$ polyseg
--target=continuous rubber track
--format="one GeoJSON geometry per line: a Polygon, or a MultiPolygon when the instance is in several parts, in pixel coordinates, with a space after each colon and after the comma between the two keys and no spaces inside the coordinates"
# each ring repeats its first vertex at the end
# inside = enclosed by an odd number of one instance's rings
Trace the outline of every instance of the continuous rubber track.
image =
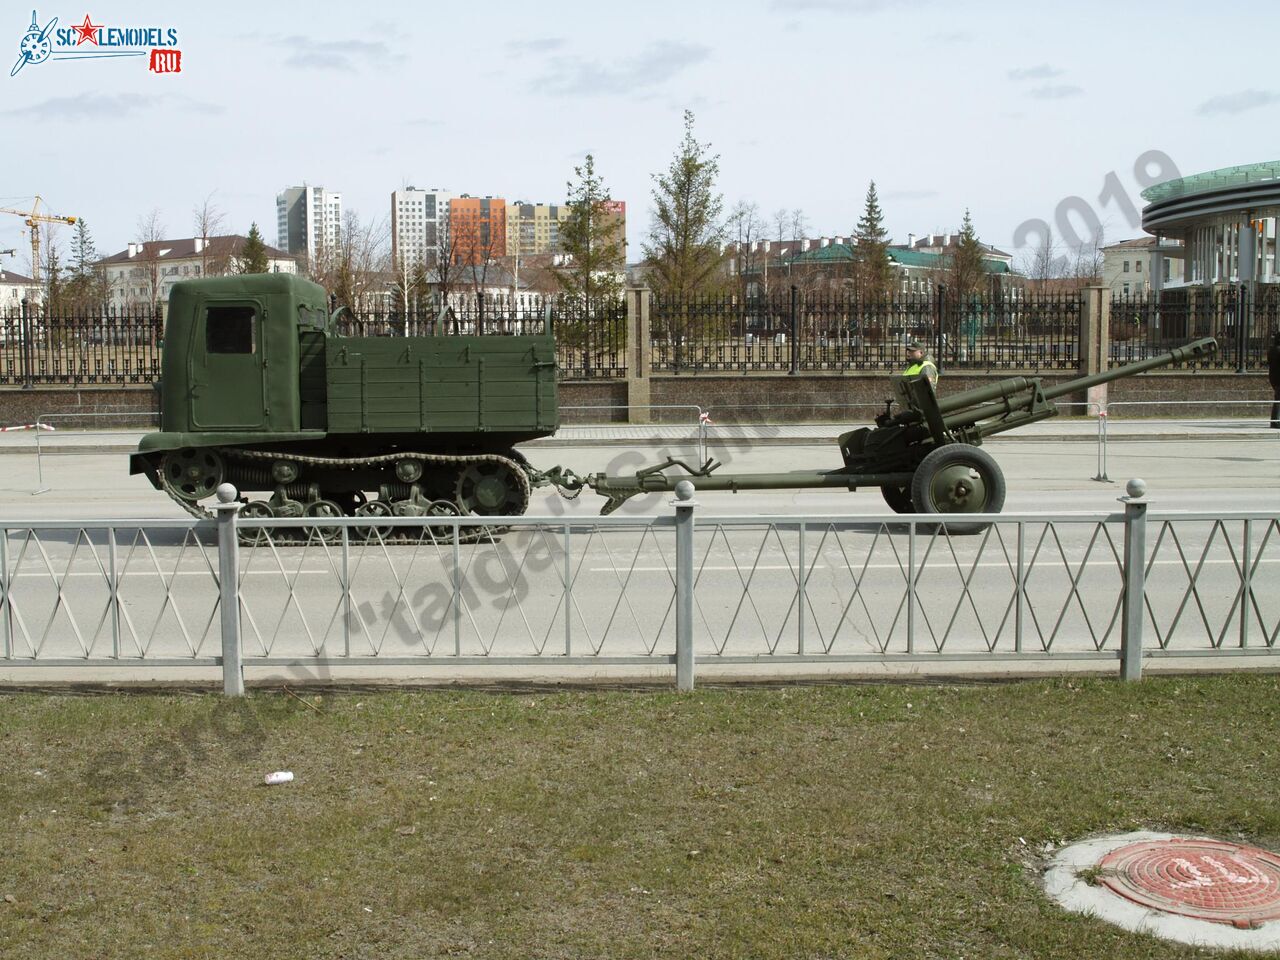
{"type": "MultiPolygon", "coordinates": [[[[269,462],[285,459],[299,464],[353,470],[395,463],[404,459],[414,459],[441,466],[459,469],[469,464],[484,463],[496,464],[506,467],[517,479],[522,497],[513,516],[523,514],[528,507],[531,491],[526,459],[516,451],[510,451],[511,456],[495,454],[448,455],[405,451],[371,457],[355,458],[324,457],[236,448],[211,448],[227,463],[236,460],[263,460],[269,462]]],[[[189,514],[198,519],[214,519],[216,514],[199,503],[180,496],[162,469],[158,471],[162,489],[189,514]]],[[[460,530],[460,543],[477,542],[505,532],[505,527],[486,526],[460,530]]],[[[404,527],[386,541],[395,544],[438,543],[444,538],[428,536],[401,536],[401,530],[408,532],[413,527],[404,527]]],[[[302,546],[315,540],[315,534],[306,528],[287,531],[312,534],[295,540],[282,536],[273,536],[270,541],[276,545],[302,546]]],[[[433,526],[431,517],[421,517],[423,528],[433,526]]],[[[377,518],[369,517],[367,526],[374,529],[379,525],[377,518]]],[[[254,539],[241,536],[241,542],[252,546],[254,539]]],[[[316,518],[316,529],[324,526],[323,518],[316,518]]],[[[462,514],[461,505],[454,502],[455,508],[462,514]]],[[[395,481],[394,474],[387,481],[395,481]]]]}

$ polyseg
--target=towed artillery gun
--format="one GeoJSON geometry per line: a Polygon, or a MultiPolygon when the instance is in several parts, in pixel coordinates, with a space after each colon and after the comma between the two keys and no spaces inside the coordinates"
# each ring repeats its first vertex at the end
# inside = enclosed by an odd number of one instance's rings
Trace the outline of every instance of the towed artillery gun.
{"type": "MultiPolygon", "coordinates": [[[[522,442],[554,434],[559,426],[555,341],[550,317],[509,334],[473,329],[448,333],[439,318],[422,329],[348,330],[320,286],[293,275],[270,274],[183,281],[173,286],[162,354],[161,431],[144,436],[129,465],[195,517],[210,517],[206,502],[223,481],[265,497],[245,501],[243,516],[261,518],[359,516],[375,521],[389,517],[514,516],[525,513],[533,488],[554,485],[571,496],[588,487],[607,498],[601,513],[609,513],[637,494],[670,490],[687,474],[704,490],[878,487],[895,511],[944,514],[998,513],[1006,490],[1000,468],[979,446],[986,437],[1055,415],[1054,399],[1102,383],[1205,356],[1217,349],[1214,339],[1203,339],[1147,360],[1046,388],[1039,379],[1018,377],[939,399],[926,379],[897,382],[898,413],[889,405],[875,425],[841,435],[842,469],[771,474],[719,474],[714,459],[694,468],[674,459],[627,476],[536,470],[515,447],[522,442]]],[[[952,533],[984,526],[947,521],[952,533]]]]}
{"type": "MultiPolygon", "coordinates": [[[[650,492],[672,491],[679,480],[693,478],[701,491],[878,487],[889,506],[898,513],[945,514],[995,514],[1003,508],[1006,486],[1000,466],[980,446],[985,438],[1057,415],[1054,400],[1098,385],[1175,363],[1200,360],[1217,350],[1216,340],[1206,337],[1152,358],[1047,387],[1038,378],[1016,377],[939,398],[927,378],[901,379],[894,383],[899,410],[893,414],[890,400],[874,426],[845,432],[838,440],[844,466],[833,470],[758,474],[716,474],[719,464],[712,458],[696,469],[675,458],[628,476],[593,474],[581,477],[558,469],[546,475],[562,489],[590,488],[609,499],[601,512],[610,513],[631,497],[650,492]]],[[[946,521],[950,533],[977,533],[988,525],[982,522],[946,521]]]]}

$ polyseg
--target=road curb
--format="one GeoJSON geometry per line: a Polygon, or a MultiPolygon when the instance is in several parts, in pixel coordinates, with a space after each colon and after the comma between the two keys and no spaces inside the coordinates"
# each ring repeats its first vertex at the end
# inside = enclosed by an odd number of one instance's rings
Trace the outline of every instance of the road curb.
{"type": "MultiPolygon", "coordinates": [[[[658,437],[621,437],[545,438],[528,441],[519,445],[523,448],[573,448],[585,446],[663,446],[675,443],[695,443],[698,438],[692,432],[684,436],[658,437]]],[[[1225,434],[1185,433],[1130,434],[1113,428],[1108,437],[1110,442],[1173,442],[1203,440],[1219,442],[1230,439],[1269,440],[1280,436],[1264,429],[1225,434]]],[[[717,445],[749,443],[754,446],[812,446],[836,444],[839,436],[819,437],[755,437],[711,434],[707,438],[708,447],[714,450],[717,445]]],[[[40,449],[42,455],[88,454],[95,455],[131,454],[138,452],[135,445],[113,444],[54,444],[43,442],[40,449]]],[[[1068,435],[1019,431],[1016,435],[1004,435],[992,438],[986,443],[1059,442],[1096,444],[1096,434],[1068,435]]],[[[0,455],[34,455],[36,447],[32,446],[0,446],[0,455]]]]}

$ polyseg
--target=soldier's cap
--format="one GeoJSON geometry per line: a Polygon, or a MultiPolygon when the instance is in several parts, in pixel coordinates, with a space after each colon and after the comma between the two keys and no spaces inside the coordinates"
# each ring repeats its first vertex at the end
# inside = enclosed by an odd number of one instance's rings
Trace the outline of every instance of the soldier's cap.
{"type": "Polygon", "coordinates": [[[918,342],[913,340],[907,342],[905,345],[905,351],[914,351],[919,350],[923,351],[923,346],[918,342]]]}

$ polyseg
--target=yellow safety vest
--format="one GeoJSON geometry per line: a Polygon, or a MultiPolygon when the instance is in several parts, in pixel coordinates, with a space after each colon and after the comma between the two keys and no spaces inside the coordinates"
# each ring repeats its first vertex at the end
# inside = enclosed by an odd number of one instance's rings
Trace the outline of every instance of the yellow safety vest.
{"type": "Polygon", "coordinates": [[[901,374],[903,379],[912,379],[917,378],[922,375],[928,376],[931,381],[935,381],[938,377],[938,372],[935,364],[929,358],[925,358],[920,361],[912,364],[901,374]]]}

